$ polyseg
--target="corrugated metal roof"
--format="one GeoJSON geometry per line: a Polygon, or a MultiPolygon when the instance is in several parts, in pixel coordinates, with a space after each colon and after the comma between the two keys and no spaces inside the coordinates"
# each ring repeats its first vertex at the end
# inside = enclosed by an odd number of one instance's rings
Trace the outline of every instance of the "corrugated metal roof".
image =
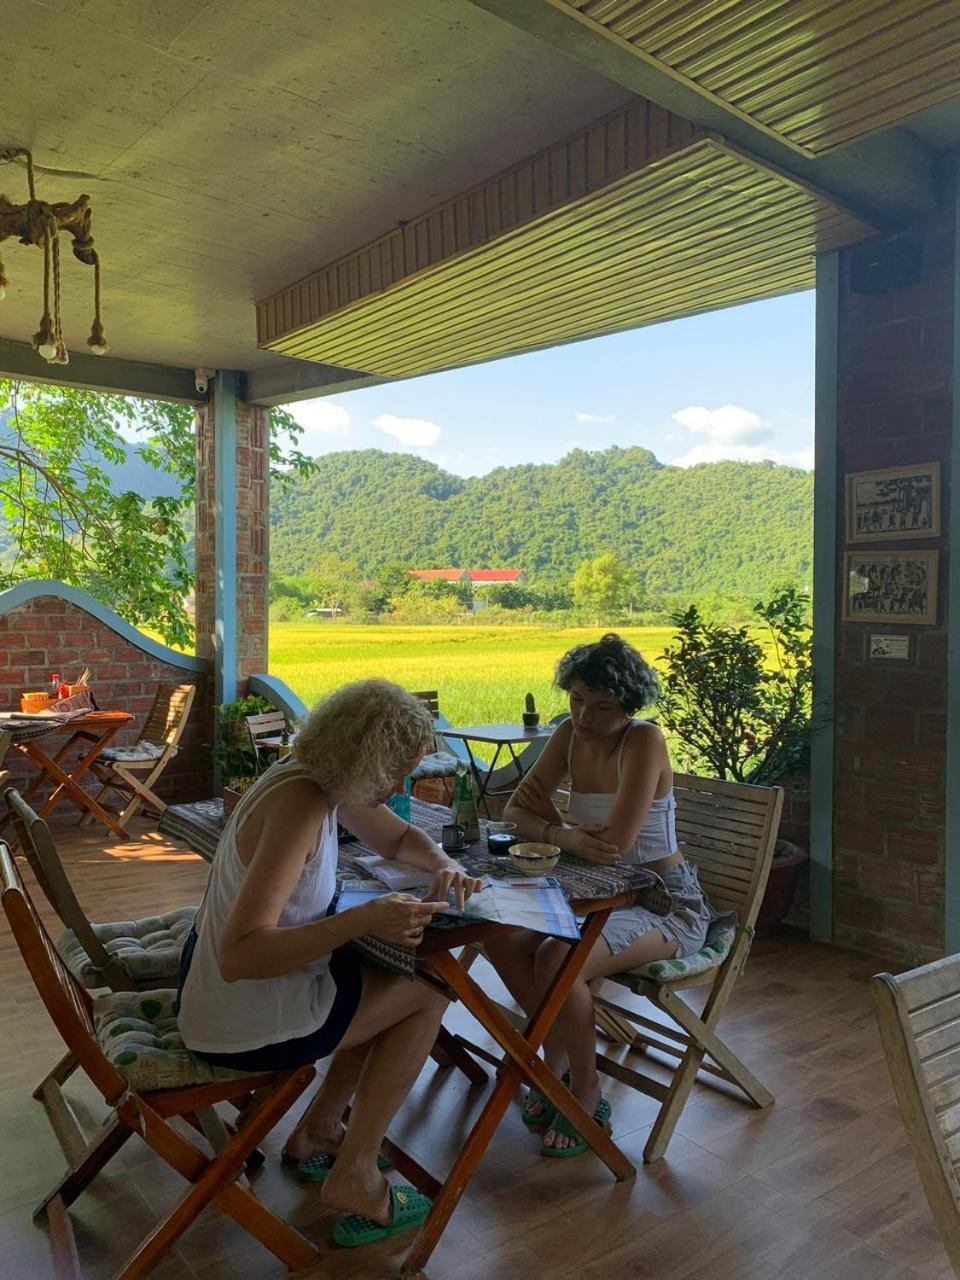
{"type": "Polygon", "coordinates": [[[648,58],[809,153],[827,150],[893,123],[927,107],[960,96],[960,4],[955,0],[549,0],[648,58]]]}
{"type": "Polygon", "coordinates": [[[407,376],[459,366],[811,286],[814,278],[813,255],[865,237],[871,229],[806,189],[714,140],[704,140],[670,154],[582,198],[573,200],[467,252],[439,261],[347,306],[298,316],[301,322],[263,344],[286,354],[386,376],[407,376]]]}

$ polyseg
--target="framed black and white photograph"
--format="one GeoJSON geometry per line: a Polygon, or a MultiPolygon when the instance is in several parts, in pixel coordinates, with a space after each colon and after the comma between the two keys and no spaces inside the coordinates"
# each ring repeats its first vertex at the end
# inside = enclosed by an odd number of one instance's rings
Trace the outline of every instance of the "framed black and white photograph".
{"type": "Polygon", "coordinates": [[[935,625],[937,621],[937,591],[938,551],[847,551],[844,560],[844,620],[854,622],[896,622],[911,625],[935,625]]]}
{"type": "Polygon", "coordinates": [[[937,537],[940,533],[940,466],[938,462],[848,474],[846,481],[846,539],[848,543],[886,541],[937,537]]]}

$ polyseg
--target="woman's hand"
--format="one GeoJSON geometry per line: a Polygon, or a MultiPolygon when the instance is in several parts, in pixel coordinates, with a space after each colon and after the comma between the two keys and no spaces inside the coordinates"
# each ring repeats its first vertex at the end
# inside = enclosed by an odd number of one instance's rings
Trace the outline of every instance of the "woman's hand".
{"type": "Polygon", "coordinates": [[[370,934],[386,941],[409,947],[417,946],[423,937],[424,930],[433,914],[448,910],[448,901],[422,901],[404,893],[391,893],[375,899],[364,905],[353,909],[363,914],[362,924],[358,935],[370,934]]]}
{"type": "Polygon", "coordinates": [[[457,863],[452,861],[447,865],[439,869],[429,891],[430,898],[447,901],[452,892],[457,910],[462,910],[465,902],[471,895],[482,888],[483,881],[471,875],[457,863]]]}
{"type": "Polygon", "coordinates": [[[557,842],[564,851],[601,865],[617,865],[622,858],[617,846],[609,842],[606,826],[598,824],[584,824],[586,825],[565,828],[559,833],[557,842]]]}

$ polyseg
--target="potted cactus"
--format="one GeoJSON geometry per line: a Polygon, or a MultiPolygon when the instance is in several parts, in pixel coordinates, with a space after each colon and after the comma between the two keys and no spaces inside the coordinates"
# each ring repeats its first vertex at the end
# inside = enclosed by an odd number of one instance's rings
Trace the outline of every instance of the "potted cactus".
{"type": "Polygon", "coordinates": [[[528,692],[525,697],[525,708],[522,717],[524,728],[529,729],[535,729],[539,725],[540,715],[536,708],[535,699],[532,692],[528,692]]]}

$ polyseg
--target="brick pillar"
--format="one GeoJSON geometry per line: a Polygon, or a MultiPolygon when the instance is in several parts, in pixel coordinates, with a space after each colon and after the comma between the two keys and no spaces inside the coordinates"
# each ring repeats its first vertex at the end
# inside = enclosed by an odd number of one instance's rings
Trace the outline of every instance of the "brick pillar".
{"type": "Polygon", "coordinates": [[[857,293],[850,282],[854,248],[840,254],[837,434],[839,532],[837,573],[842,603],[844,550],[862,553],[929,549],[939,551],[938,616],[935,626],[903,625],[893,617],[871,623],[838,621],[836,639],[834,805],[834,939],[908,966],[943,954],[947,639],[947,547],[951,510],[950,457],[952,438],[954,235],[952,206],[903,232],[921,250],[922,264],[919,281],[877,294],[857,293]],[[888,539],[848,546],[843,525],[846,473],[937,461],[942,477],[942,536],[919,540],[888,539]],[[910,654],[905,661],[871,657],[868,642],[873,633],[907,636],[910,654]]]}
{"type": "Polygon", "coordinates": [[[197,410],[196,639],[197,654],[217,662],[220,649],[216,642],[218,557],[218,529],[227,531],[223,541],[231,541],[231,520],[217,522],[216,430],[224,431],[226,440],[234,433],[233,457],[235,476],[232,497],[235,526],[235,546],[221,548],[226,572],[234,574],[236,602],[232,617],[224,618],[225,626],[236,628],[233,643],[224,648],[233,669],[223,675],[239,681],[239,693],[244,693],[246,676],[267,670],[267,597],[269,506],[269,410],[237,400],[217,406],[216,395],[226,398],[231,390],[221,375],[212,387],[209,400],[197,410]]]}

